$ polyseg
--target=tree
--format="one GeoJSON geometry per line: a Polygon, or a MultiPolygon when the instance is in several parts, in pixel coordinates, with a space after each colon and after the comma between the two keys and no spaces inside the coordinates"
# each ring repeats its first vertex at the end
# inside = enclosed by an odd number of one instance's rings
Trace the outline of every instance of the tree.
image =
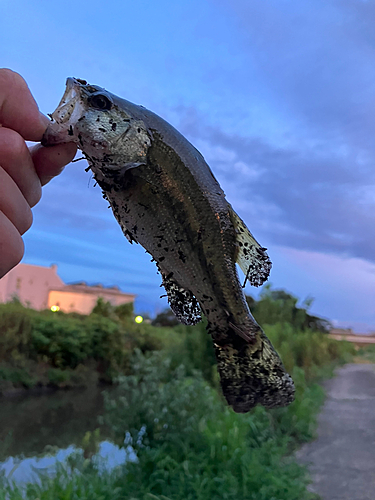
{"type": "Polygon", "coordinates": [[[246,297],[247,302],[257,322],[262,325],[267,324],[273,324],[285,322],[289,323],[299,329],[310,329],[327,333],[331,326],[328,320],[309,314],[308,311],[314,301],[310,296],[302,303],[302,307],[297,307],[298,299],[284,290],[280,289],[272,290],[269,283],[263,289],[260,295],[260,299],[257,301],[252,297],[246,297]]]}
{"type": "Polygon", "coordinates": [[[122,321],[126,319],[132,319],[134,315],[134,305],[131,301],[130,303],[122,304],[114,308],[114,312],[117,317],[118,317],[120,321],[122,321]]]}
{"type": "Polygon", "coordinates": [[[175,326],[179,324],[179,322],[174,314],[170,308],[169,307],[160,312],[152,322],[153,327],[154,326],[171,327],[175,326]]]}

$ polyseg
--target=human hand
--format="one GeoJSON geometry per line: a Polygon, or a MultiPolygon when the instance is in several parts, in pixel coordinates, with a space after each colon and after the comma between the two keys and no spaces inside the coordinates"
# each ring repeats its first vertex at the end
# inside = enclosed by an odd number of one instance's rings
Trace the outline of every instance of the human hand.
{"type": "Polygon", "coordinates": [[[42,138],[43,134],[49,123],[49,119],[40,113],[37,105],[26,83],[20,75],[8,69],[0,69],[0,279],[23,258],[24,244],[21,236],[30,228],[32,221],[32,214],[31,209],[40,200],[42,191],[41,187],[62,171],[65,165],[69,163],[74,157],[76,152],[76,146],[72,143],[58,145],[53,147],[45,148],[39,144],[29,149],[26,145],[25,140],[39,142],[42,138]]]}

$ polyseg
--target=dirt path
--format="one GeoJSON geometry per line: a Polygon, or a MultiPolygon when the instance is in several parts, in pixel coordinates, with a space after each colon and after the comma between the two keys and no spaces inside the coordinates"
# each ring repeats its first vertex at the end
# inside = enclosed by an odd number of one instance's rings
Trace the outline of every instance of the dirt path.
{"type": "Polygon", "coordinates": [[[307,463],[313,480],[312,490],[320,494],[323,500],[375,500],[375,364],[348,364],[337,371],[336,377],[327,383],[327,398],[319,418],[318,433],[317,440],[302,447],[297,454],[297,458],[303,463],[307,463]]]}

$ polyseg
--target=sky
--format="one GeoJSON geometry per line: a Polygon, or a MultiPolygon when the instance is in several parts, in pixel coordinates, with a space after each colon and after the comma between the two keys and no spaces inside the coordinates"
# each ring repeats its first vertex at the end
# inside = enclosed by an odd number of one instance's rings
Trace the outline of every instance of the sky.
{"type": "MultiPolygon", "coordinates": [[[[3,0],[0,9],[0,65],[18,71],[26,80],[43,113],[53,112],[62,97],[67,76],[82,78],[128,100],[146,106],[174,125],[202,152],[231,203],[262,246],[267,247],[273,266],[269,281],[274,289],[283,288],[300,299],[315,298],[310,311],[358,332],[375,331],[375,0],[182,0],[161,0],[66,2],[3,0]]],[[[60,277],[66,282],[83,281],[119,286],[123,291],[137,294],[136,309],[154,314],[166,307],[156,268],[140,245],[128,244],[89,173],[84,172],[85,161],[70,164],[61,175],[44,188],[42,200],[34,210],[34,226],[25,236],[25,263],[41,265],[57,264],[60,277]]],[[[257,297],[260,290],[246,286],[246,292],[257,297]]]]}

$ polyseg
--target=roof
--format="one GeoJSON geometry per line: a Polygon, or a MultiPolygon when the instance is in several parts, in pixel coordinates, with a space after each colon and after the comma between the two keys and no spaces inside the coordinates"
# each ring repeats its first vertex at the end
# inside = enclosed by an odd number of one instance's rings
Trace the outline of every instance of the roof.
{"type": "Polygon", "coordinates": [[[70,292],[92,294],[97,295],[103,293],[107,295],[122,296],[130,297],[135,298],[136,296],[135,294],[125,293],[120,290],[118,286],[105,287],[101,284],[89,285],[84,282],[74,283],[65,285],[61,287],[51,289],[50,291],[70,292]]]}

